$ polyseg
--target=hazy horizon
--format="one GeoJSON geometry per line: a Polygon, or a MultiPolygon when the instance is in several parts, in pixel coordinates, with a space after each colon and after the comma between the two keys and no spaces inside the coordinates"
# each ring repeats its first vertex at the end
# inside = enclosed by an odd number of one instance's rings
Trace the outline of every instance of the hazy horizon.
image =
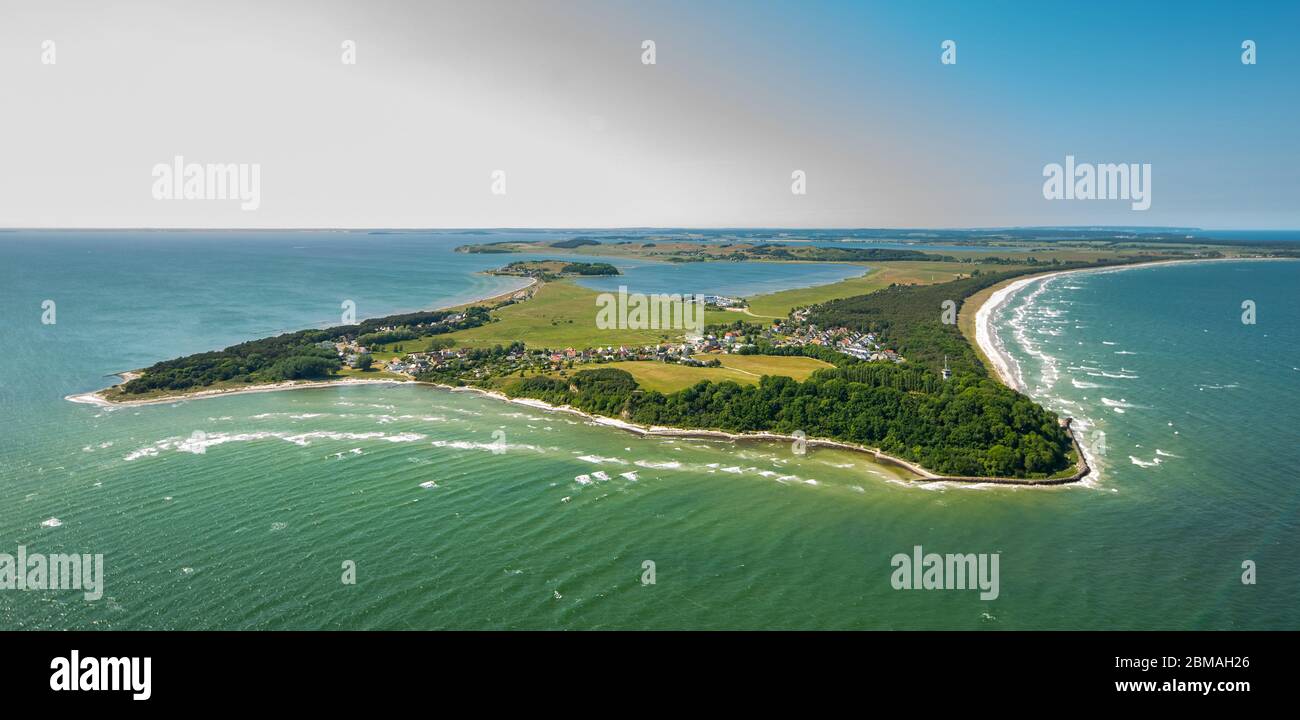
{"type": "Polygon", "coordinates": [[[1187,3],[1174,8],[1107,2],[1076,6],[1017,6],[1014,11],[959,2],[656,3],[388,2],[180,3],[138,0],[108,7],[54,0],[9,11],[0,30],[0,78],[10,110],[3,119],[0,228],[626,228],[630,227],[973,228],[1090,225],[1263,229],[1300,228],[1300,142],[1292,123],[1300,104],[1300,50],[1290,39],[1300,6],[1187,3]],[[1044,169],[1071,156],[1081,163],[1149,167],[1150,208],[1136,211],[1125,200],[1057,201],[1044,199],[1044,169]],[[186,164],[258,166],[258,202],[244,211],[238,201],[157,199],[153,170],[180,157],[186,164]],[[1255,42],[1258,64],[1243,64],[1241,44],[1255,42]],[[956,65],[940,62],[946,40],[956,42],[956,65]],[[794,171],[804,171],[806,194],[791,193],[794,171]],[[506,194],[492,194],[496,171],[504,172],[506,194]],[[655,63],[644,63],[646,40],[655,42],[655,63]]]}

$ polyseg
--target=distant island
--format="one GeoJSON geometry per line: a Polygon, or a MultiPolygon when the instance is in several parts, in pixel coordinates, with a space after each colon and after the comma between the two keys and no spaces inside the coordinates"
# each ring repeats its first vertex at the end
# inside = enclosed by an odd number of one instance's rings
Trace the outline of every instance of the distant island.
{"type": "MultiPolygon", "coordinates": [[[[1173,260],[1270,256],[1259,249],[1154,246],[1090,252],[1046,250],[1013,258],[998,250],[958,258],[881,248],[879,255],[902,253],[903,260],[878,260],[864,276],[827,285],[711,303],[703,336],[689,339],[672,330],[599,330],[593,323],[595,293],[572,283],[572,277],[619,274],[613,264],[546,260],[511,263],[491,272],[534,279],[529,288],[456,308],[393,315],[349,325],[303,330],[162,362],[124,376],[125,382],[95,394],[97,401],[140,402],[347,380],[416,381],[478,390],[573,409],[642,430],[658,428],[765,436],[800,436],[877,453],[879,459],[901,463],[924,477],[1000,482],[1067,482],[1088,472],[1066,422],[992,376],[974,338],[968,301],[1014,280],[1039,273],[1173,260]]],[[[681,243],[712,261],[727,261],[734,253],[795,262],[840,249],[809,246],[778,250],[775,246],[681,243]]],[[[590,254],[592,243],[568,243],[590,254]]],[[[642,243],[622,252],[646,252],[642,243]]],[[[866,250],[848,248],[847,258],[866,250]]]]}
{"type": "Polygon", "coordinates": [[[547,260],[514,262],[491,272],[491,274],[530,277],[548,281],[568,277],[595,276],[616,276],[622,274],[614,265],[606,263],[574,262],[547,260]]]}
{"type": "Polygon", "coordinates": [[[937,255],[909,249],[834,247],[772,243],[708,243],[676,241],[603,243],[592,238],[580,237],[568,240],[549,242],[542,241],[526,242],[512,241],[465,245],[456,248],[457,252],[476,254],[536,253],[557,250],[573,250],[585,253],[607,254],[619,257],[654,259],[667,262],[752,261],[819,262],[874,262],[891,260],[954,261],[952,256],[937,255]]]}

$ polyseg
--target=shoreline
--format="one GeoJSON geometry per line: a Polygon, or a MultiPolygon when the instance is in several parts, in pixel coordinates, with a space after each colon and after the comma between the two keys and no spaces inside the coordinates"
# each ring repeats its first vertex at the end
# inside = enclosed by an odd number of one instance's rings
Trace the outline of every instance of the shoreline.
{"type": "MultiPolygon", "coordinates": [[[[511,299],[520,292],[539,289],[540,283],[538,278],[530,277],[524,285],[513,290],[456,304],[432,308],[432,311],[456,310],[484,303],[501,302],[511,299]]],[[[521,276],[492,275],[496,277],[523,277],[521,276]]]]}
{"type": "MultiPolygon", "coordinates": [[[[822,447],[849,451],[869,455],[879,464],[903,468],[925,483],[946,482],[965,484],[992,484],[1010,486],[1037,487],[1071,484],[1083,479],[1092,471],[1087,464],[1076,464],[1074,474],[1059,478],[1020,478],[940,475],[910,461],[890,455],[878,449],[839,440],[809,437],[803,438],[772,432],[734,433],[719,430],[679,428],[668,426],[646,426],[610,417],[592,414],[569,405],[557,406],[532,398],[512,398],[500,392],[467,386],[457,387],[436,383],[416,382],[454,392],[471,392],[506,402],[548,411],[563,412],[578,415],[598,425],[620,429],[640,436],[709,439],[735,442],[752,441],[793,442],[801,439],[810,447],[822,447]]],[[[1069,431],[1077,449],[1078,442],[1069,431]]]]}
{"type": "MultiPolygon", "coordinates": [[[[403,384],[418,382],[413,380],[355,378],[349,377],[331,380],[289,381],[254,385],[250,387],[225,388],[183,394],[132,400],[108,400],[100,394],[107,390],[121,383],[96,391],[65,396],[65,400],[70,402],[110,408],[155,405],[248,394],[352,385],[395,384],[403,384]]],[[[131,371],[118,374],[126,382],[131,371]]]]}
{"type": "MultiPolygon", "coordinates": [[[[1242,257],[1238,258],[1205,258],[1162,260],[1107,267],[1096,267],[1046,272],[1017,278],[1013,278],[993,287],[993,292],[984,300],[976,311],[974,319],[976,349],[987,357],[994,370],[993,375],[998,382],[1041,403],[1026,391],[1022,377],[1012,372],[1011,366],[1019,363],[1006,351],[1004,343],[993,327],[992,315],[1022,289],[1033,283],[1048,281],[1059,276],[1081,273],[1095,273],[1116,272],[1145,267],[1220,262],[1242,262],[1288,260],[1293,258],[1242,257]]],[[[1075,433],[1071,422],[1070,433],[1083,464],[1094,469],[1090,483],[1100,479],[1102,466],[1090,446],[1075,433]]]]}
{"type": "Polygon", "coordinates": [[[994,286],[992,294],[984,300],[975,313],[975,325],[976,345],[994,365],[996,379],[1008,388],[1024,393],[1010,377],[1007,366],[1012,359],[1006,355],[999,338],[992,328],[991,315],[1014,294],[1030,283],[1050,280],[1058,276],[1080,273],[1105,273],[1147,267],[1223,262],[1296,261],[1296,258],[1240,257],[1236,258],[1203,258],[1162,260],[1103,267],[1093,267],[1044,272],[1010,279],[994,286]]]}
{"type": "MultiPolygon", "coordinates": [[[[135,406],[172,403],[188,400],[250,393],[332,386],[343,384],[385,384],[411,382],[409,380],[352,378],[342,378],[334,380],[290,381],[258,385],[245,388],[226,388],[135,400],[109,400],[101,394],[142,374],[143,370],[129,370],[109,375],[120,378],[119,382],[98,390],[64,396],[65,400],[73,403],[94,405],[102,407],[135,406]]],[[[540,281],[536,278],[528,278],[528,282],[516,289],[462,303],[432,308],[432,311],[455,310],[483,303],[502,302],[513,298],[519,293],[540,288],[540,281]]]]}
{"type": "MultiPolygon", "coordinates": [[[[771,432],[737,433],[711,429],[640,425],[619,419],[590,413],[568,405],[557,406],[532,398],[512,398],[500,392],[469,386],[457,386],[414,380],[347,378],[329,381],[283,382],[247,388],[226,389],[142,400],[114,401],[106,400],[95,393],[67,396],[68,401],[107,408],[166,404],[246,394],[325,388],[347,385],[409,385],[430,387],[450,392],[473,393],[496,400],[540,410],[577,415],[597,425],[618,429],[641,436],[707,439],[734,442],[794,442],[801,439],[794,436],[771,432]]],[[[832,439],[807,437],[802,439],[808,446],[842,450],[868,455],[875,463],[904,469],[916,477],[914,481],[926,483],[943,482],[966,484],[989,484],[1026,487],[1064,485],[1079,481],[1092,470],[1086,465],[1076,465],[1076,472],[1070,476],[1058,478],[1011,478],[940,475],[912,462],[867,446],[832,439]]]]}

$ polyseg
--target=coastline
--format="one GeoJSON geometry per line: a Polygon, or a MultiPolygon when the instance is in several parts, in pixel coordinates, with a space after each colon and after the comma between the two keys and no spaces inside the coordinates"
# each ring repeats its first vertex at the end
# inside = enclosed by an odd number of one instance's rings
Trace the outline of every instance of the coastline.
{"type": "MultiPolygon", "coordinates": [[[[912,462],[870,447],[833,439],[808,437],[804,438],[772,432],[734,433],[719,430],[679,428],[668,426],[646,426],[610,417],[592,414],[569,405],[557,406],[532,398],[512,398],[502,393],[468,386],[459,387],[416,381],[421,385],[427,385],[454,392],[471,392],[506,402],[548,411],[564,412],[577,415],[595,424],[615,428],[643,436],[690,438],[736,441],[794,442],[801,440],[811,447],[821,447],[844,450],[870,455],[876,463],[904,468],[926,483],[943,482],[966,484],[990,484],[1026,487],[1064,485],[1077,482],[1090,474],[1091,468],[1085,463],[1076,463],[1075,471],[1071,476],[1056,478],[1022,478],[940,475],[912,462]]],[[[1079,441],[1074,439],[1077,450],[1079,441]]]]}
{"type": "MultiPolygon", "coordinates": [[[[415,380],[390,378],[378,379],[350,377],[326,380],[288,381],[255,385],[250,387],[233,387],[130,400],[109,400],[103,394],[120,383],[95,391],[65,396],[69,402],[94,405],[105,408],[169,404],[227,396],[352,385],[379,384],[383,385],[404,384],[427,385],[455,392],[475,392],[495,399],[545,410],[576,414],[595,424],[612,427],[645,436],[662,436],[737,441],[803,442],[814,447],[834,448],[869,455],[875,463],[902,468],[926,483],[939,482],[1027,486],[1061,485],[1078,482],[1093,471],[1069,422],[1064,423],[1079,456],[1072,474],[1064,477],[1030,478],[940,475],[908,460],[893,456],[875,448],[827,438],[803,438],[775,433],[732,433],[712,429],[638,425],[615,418],[591,414],[570,406],[557,406],[529,398],[511,398],[499,392],[466,386],[458,387],[415,380]]],[[[469,303],[438,308],[442,310],[466,307],[480,303],[506,300],[542,285],[537,278],[531,278],[522,287],[469,303]]],[[[115,374],[125,383],[139,375],[139,369],[115,374]]],[[[1015,290],[1030,281],[1043,279],[1043,275],[1015,279],[1015,290]]],[[[1002,288],[998,304],[1004,300],[1010,289],[1002,288]]]]}
{"type": "MultiPolygon", "coordinates": [[[[155,405],[244,394],[368,384],[406,384],[427,385],[457,392],[474,392],[496,399],[541,409],[577,414],[594,423],[646,436],[688,437],[732,441],[770,441],[793,442],[799,438],[775,433],[733,433],[717,430],[638,425],[614,418],[591,414],[570,406],[556,406],[530,398],[511,398],[499,392],[471,387],[457,387],[408,379],[372,379],[352,377],[332,380],[292,381],[234,388],[226,388],[135,400],[107,400],[101,393],[118,384],[96,391],[66,396],[67,401],[105,407],[155,405]]],[[[1271,260],[1284,258],[1202,258],[1187,260],[1166,260],[1107,267],[1052,271],[1011,279],[992,288],[993,292],[980,304],[975,314],[975,345],[988,358],[1000,383],[1021,393],[1023,383],[1012,371],[1013,360],[992,327],[992,314],[1016,293],[1030,284],[1073,273],[1119,271],[1156,265],[1185,264],[1201,262],[1271,260]]],[[[846,450],[870,455],[875,462],[902,468],[926,482],[943,482],[1031,486],[1061,485],[1100,478],[1100,467],[1094,455],[1076,432],[1072,419],[1067,418],[1065,424],[1078,456],[1074,473],[1065,477],[1041,478],[1011,478],[939,475],[917,464],[870,447],[824,438],[803,438],[808,445],[846,450]]],[[[540,284],[535,277],[521,288],[472,302],[467,305],[510,298],[540,284]]],[[[126,383],[139,371],[128,371],[116,374],[126,383]]]]}
{"type": "Polygon", "coordinates": [[[1018,379],[1011,376],[1010,365],[1014,360],[1007,355],[997,334],[992,329],[991,315],[1017,292],[1031,283],[1050,280],[1055,277],[1079,273],[1101,273],[1116,272],[1145,267],[1224,262],[1284,261],[1296,259],[1290,258],[1243,257],[1161,260],[1104,267],[1093,267],[1044,272],[1010,279],[992,287],[993,292],[981,304],[975,314],[975,336],[977,348],[989,359],[994,368],[996,379],[1008,388],[1024,393],[1018,385],[1018,379]]]}
{"type": "MultiPolygon", "coordinates": [[[[245,388],[226,388],[135,400],[107,400],[101,393],[139,376],[143,370],[130,370],[112,374],[121,380],[105,388],[90,392],[67,395],[64,399],[73,403],[94,405],[102,407],[134,406],[175,403],[188,400],[241,394],[344,385],[369,384],[391,384],[409,382],[409,380],[352,378],[343,378],[334,380],[290,381],[258,385],[245,388]]],[[[463,303],[432,308],[433,311],[455,310],[483,303],[500,302],[511,299],[521,292],[534,291],[540,287],[540,281],[536,278],[528,278],[528,282],[519,288],[463,303]]]]}
{"type": "MultiPolygon", "coordinates": [[[[109,400],[100,395],[106,390],[121,383],[97,391],[65,396],[65,400],[75,403],[92,405],[109,408],[167,404],[196,400],[247,394],[351,385],[390,384],[404,384],[416,381],[411,380],[351,378],[343,378],[334,380],[289,381],[255,385],[251,387],[227,388],[136,400],[109,400]]],[[[132,371],[118,374],[125,383],[132,371]]]]}
{"type": "Polygon", "coordinates": [[[247,388],[225,389],[139,400],[111,401],[105,399],[96,392],[67,396],[68,401],[108,408],[166,404],[246,394],[322,388],[352,385],[406,385],[427,386],[451,392],[470,392],[501,401],[541,410],[575,414],[595,424],[622,430],[643,436],[651,436],[738,441],[794,442],[802,439],[807,446],[837,449],[869,455],[875,463],[902,468],[926,483],[947,482],[966,484],[990,484],[1032,487],[1070,484],[1079,481],[1091,471],[1089,465],[1076,465],[1076,472],[1070,476],[1059,478],[1011,478],[940,475],[912,462],[870,447],[826,438],[798,438],[792,435],[766,432],[750,433],[732,433],[719,430],[640,425],[615,418],[592,414],[568,405],[556,406],[533,398],[512,398],[500,392],[468,386],[460,387],[414,380],[346,378],[338,380],[276,383],[247,388]]]}
{"type": "MultiPolygon", "coordinates": [[[[1002,340],[993,326],[992,315],[1018,292],[1032,283],[1045,282],[1059,276],[1080,273],[1095,273],[1118,272],[1136,268],[1166,265],[1179,265],[1200,263],[1293,260],[1293,258],[1207,258],[1164,260],[1129,264],[1110,267],[1096,267],[1048,272],[1010,279],[993,287],[993,291],[981,304],[976,311],[974,321],[976,347],[987,358],[994,371],[993,376],[1006,387],[1026,395],[1039,402],[1025,391],[1023,379],[1018,373],[1013,373],[1011,366],[1019,364],[1006,350],[1002,340]]],[[[1074,431],[1072,421],[1070,433],[1083,464],[1094,470],[1088,484],[1093,484],[1101,478],[1102,465],[1090,446],[1074,431]]]]}

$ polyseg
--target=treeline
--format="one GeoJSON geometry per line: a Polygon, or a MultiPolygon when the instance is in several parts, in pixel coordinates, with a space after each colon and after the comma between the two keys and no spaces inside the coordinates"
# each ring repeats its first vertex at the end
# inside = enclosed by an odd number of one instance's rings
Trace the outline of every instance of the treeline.
{"type": "Polygon", "coordinates": [[[955,261],[952,257],[925,253],[921,251],[889,248],[849,248],[810,246],[791,247],[779,244],[761,244],[744,251],[748,254],[764,258],[787,260],[820,261],[829,262],[851,262],[901,260],[940,261],[955,261]]]}
{"type": "Polygon", "coordinates": [[[237,344],[219,351],[206,352],[157,363],[146,369],[144,373],[121,386],[122,392],[135,394],[158,390],[182,390],[226,381],[247,382],[326,377],[340,368],[341,364],[327,331],[307,330],[237,344]]]}
{"type": "Polygon", "coordinates": [[[576,262],[571,262],[562,266],[560,272],[563,274],[573,274],[587,276],[602,276],[621,275],[620,271],[613,265],[608,263],[576,262]]]}
{"type": "Polygon", "coordinates": [[[1013,272],[993,273],[936,284],[918,285],[894,285],[869,294],[831,301],[812,307],[806,320],[820,328],[845,327],[856,331],[876,333],[887,347],[901,354],[909,363],[937,371],[943,368],[945,357],[954,373],[972,373],[983,377],[988,374],[973,348],[956,326],[957,311],[967,297],[1003,281],[1025,273],[1013,272]]]}
{"type": "Polygon", "coordinates": [[[1043,478],[1071,467],[1071,439],[1053,415],[1028,399],[988,379],[973,375],[958,376],[946,382],[919,368],[867,363],[820,370],[802,384],[786,377],[764,376],[756,386],[704,381],[672,394],[640,390],[631,375],[618,369],[583,370],[568,380],[533,376],[507,386],[507,395],[536,398],[552,404],[567,404],[595,414],[618,417],[640,424],[746,432],[805,433],[810,437],[830,438],[877,448],[943,474],[1043,478]]]}
{"type": "Polygon", "coordinates": [[[175,391],[207,386],[220,382],[264,382],[327,377],[342,368],[334,343],[346,340],[356,340],[362,344],[414,339],[482,325],[490,320],[489,308],[475,305],[462,313],[450,311],[422,311],[366,320],[358,324],[300,331],[237,344],[221,350],[200,353],[157,363],[146,369],[144,373],[121,386],[122,393],[137,394],[158,390],[175,391]],[[453,323],[448,320],[458,314],[464,316],[453,323]]]}
{"type": "MultiPolygon", "coordinates": [[[[807,320],[821,328],[842,327],[881,335],[886,346],[902,355],[909,363],[922,366],[937,372],[943,367],[946,356],[953,373],[974,373],[982,376],[988,374],[974,349],[958,329],[955,316],[968,297],[1008,279],[1041,271],[1037,268],[984,274],[937,284],[915,285],[894,285],[869,294],[831,301],[811,307],[807,320]]],[[[1071,262],[1050,264],[1053,271],[1126,264],[1161,259],[1157,256],[1131,256],[1122,261],[1071,262]]]]}
{"type": "Polygon", "coordinates": [[[569,249],[590,245],[600,245],[601,241],[588,237],[582,236],[578,236],[573,238],[565,240],[557,241],[550,243],[550,247],[556,248],[569,249]]]}

